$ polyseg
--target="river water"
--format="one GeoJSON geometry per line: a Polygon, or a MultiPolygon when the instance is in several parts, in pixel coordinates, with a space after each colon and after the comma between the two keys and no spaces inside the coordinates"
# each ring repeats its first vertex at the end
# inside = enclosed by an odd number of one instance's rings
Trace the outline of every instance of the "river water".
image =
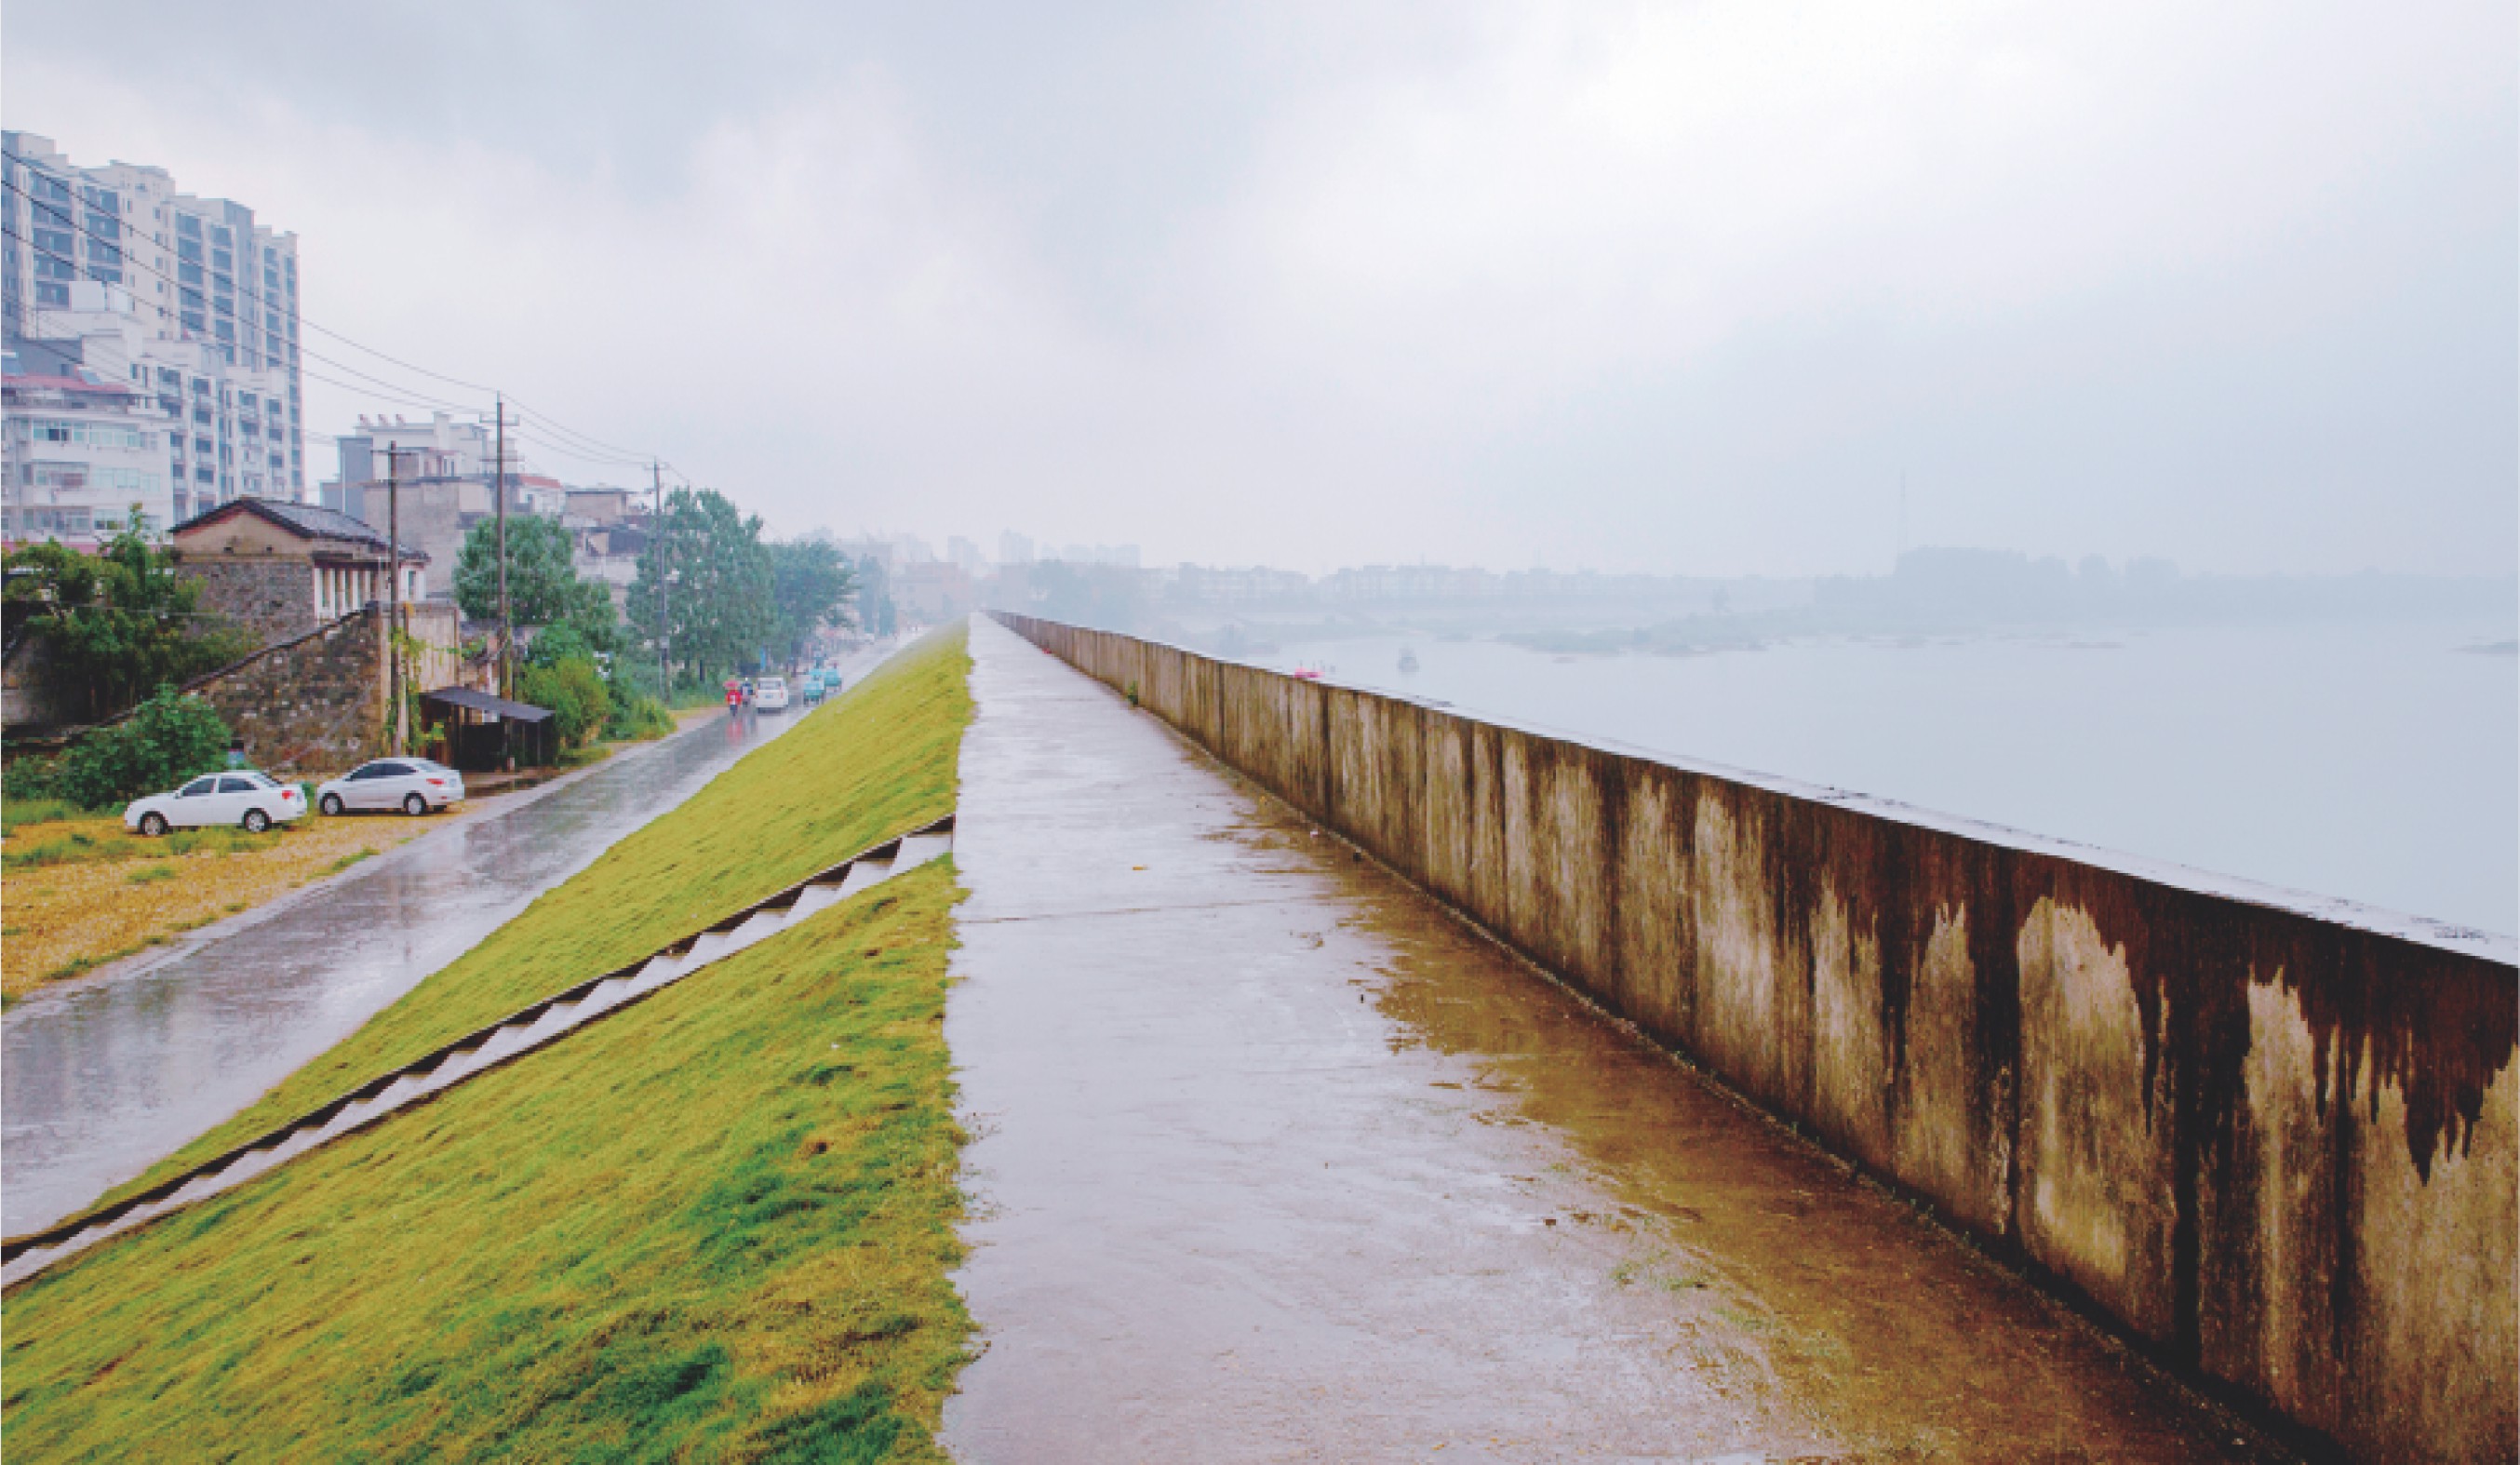
{"type": "Polygon", "coordinates": [[[1501,643],[1389,636],[1289,643],[1255,663],[1325,668],[1338,681],[1446,702],[1463,710],[1837,788],[2258,882],[2510,934],[2520,931],[2520,667],[2511,656],[2463,649],[2509,635],[2507,628],[2413,622],[1930,638],[1907,642],[1813,641],[1698,656],[1551,656],[1501,643]],[[1418,671],[1397,670],[1404,644],[1416,652],[1418,671]]]}
{"type": "MultiPolygon", "coordinates": [[[[418,840],[332,881],[223,924],[166,956],[35,992],[0,1020],[0,1226],[19,1235],[70,1214],[245,1106],[588,863],[620,838],[680,803],[742,755],[792,726],[804,713],[711,718],[658,744],[626,751],[584,773],[418,840]]],[[[850,686],[881,658],[880,649],[841,668],[850,686]]]]}

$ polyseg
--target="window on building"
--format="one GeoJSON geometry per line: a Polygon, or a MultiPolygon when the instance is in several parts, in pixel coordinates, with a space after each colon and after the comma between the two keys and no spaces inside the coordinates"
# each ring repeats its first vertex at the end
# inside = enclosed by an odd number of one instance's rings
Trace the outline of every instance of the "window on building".
{"type": "MultiPolygon", "coordinates": [[[[34,258],[35,274],[39,280],[68,281],[76,278],[75,271],[68,261],[49,255],[39,254],[34,258]]],[[[63,293],[63,301],[67,302],[66,289],[63,293]]]]}
{"type": "Polygon", "coordinates": [[[200,263],[204,257],[202,245],[196,240],[178,237],[176,248],[176,252],[180,260],[200,263]]]}
{"type": "Polygon", "coordinates": [[[213,442],[207,437],[195,437],[196,450],[200,455],[206,456],[213,452],[213,442]]]}
{"type": "Polygon", "coordinates": [[[84,227],[91,237],[111,241],[119,241],[121,224],[118,218],[91,213],[85,216],[84,227]]]}
{"type": "Polygon", "coordinates": [[[180,321],[184,330],[194,333],[199,333],[206,330],[206,319],[201,312],[186,310],[181,313],[180,321]]]}
{"type": "Polygon", "coordinates": [[[175,218],[176,229],[179,236],[198,239],[202,236],[202,226],[197,217],[179,212],[175,218]]]}
{"type": "MultiPolygon", "coordinates": [[[[185,286],[199,286],[204,283],[205,273],[202,265],[196,263],[178,262],[178,281],[185,286]]],[[[185,292],[196,299],[200,298],[198,290],[185,292]]]]}
{"type": "Polygon", "coordinates": [[[195,476],[197,481],[206,484],[215,482],[216,477],[213,468],[206,463],[196,469],[195,476]]]}
{"type": "Polygon", "coordinates": [[[227,225],[214,225],[209,228],[208,234],[212,243],[223,248],[230,246],[233,242],[233,233],[227,225]]]}
{"type": "Polygon", "coordinates": [[[37,307],[67,308],[68,301],[68,285],[39,279],[35,286],[37,307]]]}
{"type": "Polygon", "coordinates": [[[68,256],[75,252],[73,237],[67,232],[38,227],[33,230],[32,236],[34,247],[39,252],[39,261],[46,254],[68,256]]]}

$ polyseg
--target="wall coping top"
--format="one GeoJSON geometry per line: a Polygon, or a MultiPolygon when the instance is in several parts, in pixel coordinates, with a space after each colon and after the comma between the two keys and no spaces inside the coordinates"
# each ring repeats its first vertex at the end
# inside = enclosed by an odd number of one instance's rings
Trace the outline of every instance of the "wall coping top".
{"type": "MultiPolygon", "coordinates": [[[[1721,779],[1798,800],[1843,807],[1896,823],[2082,864],[2183,892],[2264,907],[2509,967],[2520,968],[2520,938],[2440,919],[2397,912],[2348,899],[2303,892],[1963,816],[1941,813],[1900,801],[1605,738],[1324,675],[1305,680],[1602,753],[1721,779]]],[[[1192,650],[1125,632],[1105,632],[1190,656],[1282,677],[1289,674],[1249,661],[1192,650]]]]}

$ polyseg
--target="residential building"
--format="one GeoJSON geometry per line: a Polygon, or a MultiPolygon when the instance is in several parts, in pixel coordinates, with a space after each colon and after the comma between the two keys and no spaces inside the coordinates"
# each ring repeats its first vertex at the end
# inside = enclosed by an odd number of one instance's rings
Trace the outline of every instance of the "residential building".
{"type": "Polygon", "coordinates": [[[5,473],[5,493],[0,493],[0,536],[13,543],[53,539],[90,551],[136,516],[143,533],[162,534],[174,519],[166,439],[182,431],[154,397],[127,380],[109,379],[80,366],[59,376],[17,373],[13,357],[0,395],[6,426],[0,430],[0,473],[5,473]]]}
{"type": "Polygon", "coordinates": [[[259,224],[251,208],[232,201],[182,194],[163,168],[136,164],[75,165],[45,136],[0,130],[0,279],[10,346],[28,375],[68,375],[71,365],[140,384],[185,420],[183,473],[174,513],[179,519],[241,495],[298,501],[305,496],[296,237],[259,224]]]}
{"type": "Polygon", "coordinates": [[[978,598],[971,580],[960,567],[949,562],[928,559],[897,564],[890,576],[889,590],[893,604],[902,618],[918,624],[939,624],[976,609],[978,598]]]}
{"type": "MultiPolygon", "coordinates": [[[[492,422],[457,418],[441,410],[425,422],[360,416],[357,432],[338,435],[338,508],[354,517],[379,526],[393,519],[406,542],[418,544],[441,570],[439,596],[452,597],[452,569],[471,526],[497,512],[493,486],[499,448],[496,427],[492,422]]],[[[523,471],[514,439],[509,441],[505,476],[509,513],[565,520],[570,495],[559,480],[523,471]]],[[[327,508],[338,491],[327,483],[327,508]]]]}
{"type": "Polygon", "coordinates": [[[597,485],[592,487],[566,489],[562,522],[577,526],[605,526],[646,516],[652,507],[649,490],[597,485]]]}

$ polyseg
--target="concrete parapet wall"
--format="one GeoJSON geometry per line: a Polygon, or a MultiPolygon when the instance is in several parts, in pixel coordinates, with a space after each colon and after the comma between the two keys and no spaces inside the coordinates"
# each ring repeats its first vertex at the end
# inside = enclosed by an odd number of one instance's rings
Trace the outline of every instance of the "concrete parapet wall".
{"type": "Polygon", "coordinates": [[[1271,672],[1120,635],[999,614],[1010,628],[1153,711],[1268,790],[1403,872],[1535,962],[2108,1319],[2155,1357],[2370,1462],[2509,1460],[2520,1453],[2520,979],[2512,939],[2271,890],[1733,770],[1695,765],[1462,715],[1435,706],[1271,672]]]}

